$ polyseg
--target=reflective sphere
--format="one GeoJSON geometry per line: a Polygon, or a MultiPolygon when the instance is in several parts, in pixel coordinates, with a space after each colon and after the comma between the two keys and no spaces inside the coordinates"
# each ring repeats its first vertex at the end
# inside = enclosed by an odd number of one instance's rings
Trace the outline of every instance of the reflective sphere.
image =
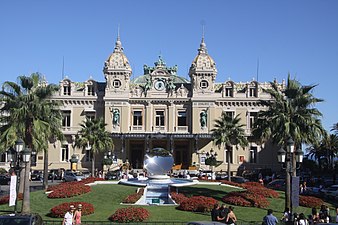
{"type": "Polygon", "coordinates": [[[170,171],[173,165],[174,161],[173,157],[170,152],[162,148],[155,148],[151,150],[144,156],[144,167],[147,171],[149,175],[162,175],[167,174],[168,171],[170,171]]]}

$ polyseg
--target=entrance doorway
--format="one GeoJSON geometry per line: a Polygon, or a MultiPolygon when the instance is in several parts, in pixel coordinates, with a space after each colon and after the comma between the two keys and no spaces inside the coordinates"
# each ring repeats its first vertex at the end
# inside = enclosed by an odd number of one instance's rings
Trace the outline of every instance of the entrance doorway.
{"type": "Polygon", "coordinates": [[[142,142],[136,142],[138,143],[134,143],[130,144],[130,162],[133,169],[143,169],[144,153],[144,143],[142,142]]]}

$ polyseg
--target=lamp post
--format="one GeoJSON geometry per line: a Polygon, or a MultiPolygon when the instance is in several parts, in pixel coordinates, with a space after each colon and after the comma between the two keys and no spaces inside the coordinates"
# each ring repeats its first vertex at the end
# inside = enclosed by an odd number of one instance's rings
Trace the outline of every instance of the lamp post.
{"type": "MultiPolygon", "coordinates": [[[[24,143],[22,139],[18,139],[15,143],[15,149],[11,148],[7,151],[8,160],[10,163],[11,168],[13,169],[16,176],[16,178],[12,179],[11,177],[11,182],[16,182],[15,185],[15,190],[11,190],[10,193],[10,197],[14,195],[15,199],[14,210],[15,213],[17,213],[17,204],[20,181],[20,175],[21,171],[24,167],[23,168],[22,163],[24,163],[26,169],[27,164],[30,160],[31,152],[29,148],[24,148],[24,143]]],[[[24,183],[24,189],[27,184],[24,183]]]]}
{"type": "Polygon", "coordinates": [[[290,137],[287,142],[287,151],[286,151],[282,148],[278,151],[277,155],[278,159],[278,162],[282,164],[282,168],[285,169],[286,175],[286,179],[285,184],[286,182],[285,201],[285,208],[288,208],[290,211],[290,220],[293,221],[293,206],[298,206],[298,202],[297,204],[292,200],[297,200],[299,197],[299,179],[300,178],[295,175],[294,175],[297,169],[299,169],[300,163],[302,163],[303,159],[303,153],[301,149],[296,149],[298,150],[294,151],[294,142],[291,137],[290,137]]]}

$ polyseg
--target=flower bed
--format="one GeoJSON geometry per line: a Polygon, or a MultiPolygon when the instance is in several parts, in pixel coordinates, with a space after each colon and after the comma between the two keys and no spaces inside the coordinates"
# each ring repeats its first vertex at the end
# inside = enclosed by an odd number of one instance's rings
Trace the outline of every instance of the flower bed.
{"type": "Polygon", "coordinates": [[[77,183],[81,183],[86,184],[90,183],[94,183],[96,181],[105,181],[105,179],[103,178],[92,177],[88,177],[88,178],[82,180],[77,183]]]}
{"type": "MultiPolygon", "coordinates": [[[[11,196],[7,195],[0,198],[0,205],[7,204],[9,203],[9,199],[10,197],[11,196]]],[[[19,193],[18,196],[18,200],[22,200],[23,198],[23,193],[19,193]]]]}
{"type": "Polygon", "coordinates": [[[133,204],[137,202],[142,196],[144,192],[144,189],[142,188],[140,189],[139,189],[137,193],[132,194],[126,197],[122,202],[125,203],[133,204]]]}
{"type": "Polygon", "coordinates": [[[53,192],[49,193],[47,197],[50,198],[67,198],[79,195],[90,192],[91,191],[91,187],[80,183],[75,184],[73,183],[74,184],[64,185],[54,189],[53,192]]]}
{"type": "Polygon", "coordinates": [[[64,188],[65,186],[68,187],[70,185],[76,185],[81,184],[85,185],[83,184],[94,183],[96,181],[104,181],[104,179],[102,178],[89,177],[89,178],[84,179],[80,181],[64,182],[57,185],[49,186],[47,190],[48,191],[54,191],[55,189],[64,188]]]}
{"type": "Polygon", "coordinates": [[[325,203],[324,202],[322,199],[321,199],[314,197],[310,196],[306,196],[300,195],[299,198],[299,205],[302,206],[312,208],[318,208],[325,203]]]}
{"type": "Polygon", "coordinates": [[[173,192],[170,193],[172,199],[176,202],[174,203],[180,204],[184,201],[188,199],[189,198],[184,195],[184,194],[173,192]]]}
{"type": "Polygon", "coordinates": [[[226,180],[221,180],[219,181],[223,184],[232,185],[230,186],[235,186],[243,188],[243,186],[241,184],[226,180]]]}
{"type": "Polygon", "coordinates": [[[148,211],[146,209],[138,207],[130,207],[126,208],[121,208],[116,210],[109,218],[110,221],[121,223],[138,222],[142,222],[147,219],[148,219],[150,215],[148,211]]]}
{"type": "Polygon", "coordinates": [[[251,207],[266,208],[268,205],[269,207],[269,202],[267,200],[264,196],[251,193],[247,191],[242,191],[244,192],[231,192],[226,195],[222,198],[222,201],[226,203],[241,206],[251,207]]]}
{"type": "Polygon", "coordinates": [[[213,207],[218,201],[213,198],[209,197],[201,196],[194,196],[189,198],[188,198],[180,203],[180,204],[177,208],[181,210],[187,211],[200,212],[209,212],[211,211],[213,207]]]}
{"type": "Polygon", "coordinates": [[[251,193],[256,195],[260,195],[264,197],[271,198],[277,198],[279,197],[279,193],[274,190],[266,188],[263,186],[247,186],[246,188],[248,193],[251,193]]]}
{"type": "Polygon", "coordinates": [[[49,217],[58,218],[63,218],[66,212],[69,210],[70,206],[71,205],[72,205],[76,207],[80,204],[82,204],[82,216],[84,216],[95,213],[94,212],[94,207],[91,203],[83,202],[66,202],[68,203],[63,203],[54,207],[51,209],[49,214],[48,215],[49,217]]]}

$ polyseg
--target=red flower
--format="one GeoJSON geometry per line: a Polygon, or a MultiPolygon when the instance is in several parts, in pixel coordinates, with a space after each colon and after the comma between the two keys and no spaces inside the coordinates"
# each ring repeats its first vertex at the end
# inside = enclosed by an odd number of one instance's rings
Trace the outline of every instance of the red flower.
{"type": "Polygon", "coordinates": [[[186,200],[183,200],[177,208],[185,211],[202,212],[207,212],[211,211],[215,203],[216,204],[217,202],[218,201],[210,197],[200,196],[192,196],[194,197],[186,198],[186,200]]]}
{"type": "Polygon", "coordinates": [[[49,213],[48,216],[56,218],[63,218],[66,212],[69,210],[71,204],[72,205],[76,207],[80,204],[82,204],[82,214],[83,216],[88,215],[94,213],[94,207],[91,203],[83,202],[66,202],[68,203],[63,203],[52,208],[49,213]]]}
{"type": "Polygon", "coordinates": [[[63,185],[56,185],[59,187],[55,188],[54,188],[53,192],[49,193],[47,197],[50,198],[67,198],[79,195],[90,192],[91,191],[91,187],[78,182],[71,182],[69,183],[63,183],[63,185]]]}
{"type": "Polygon", "coordinates": [[[299,198],[299,205],[302,206],[312,208],[317,208],[324,204],[324,201],[321,199],[314,197],[310,196],[306,196],[300,195],[299,198]]]}
{"type": "Polygon", "coordinates": [[[115,213],[110,216],[109,219],[110,220],[114,222],[124,223],[135,222],[141,222],[149,218],[150,215],[147,209],[136,207],[129,207],[127,208],[121,208],[116,210],[115,213]]]}

